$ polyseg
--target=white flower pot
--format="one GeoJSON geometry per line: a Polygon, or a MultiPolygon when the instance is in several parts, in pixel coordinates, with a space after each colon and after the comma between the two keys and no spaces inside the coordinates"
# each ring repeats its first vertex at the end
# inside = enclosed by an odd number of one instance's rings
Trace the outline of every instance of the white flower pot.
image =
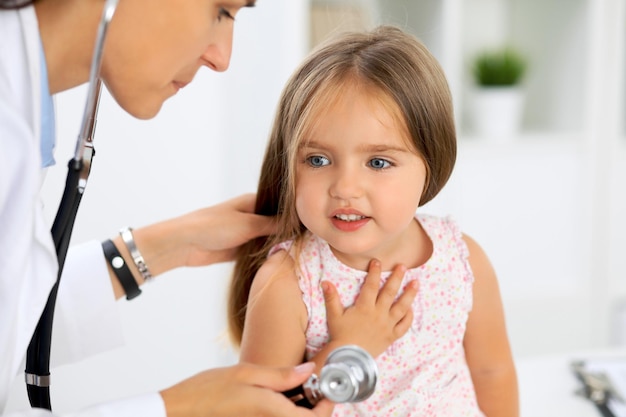
{"type": "Polygon", "coordinates": [[[473,94],[470,111],[475,133],[480,137],[502,140],[510,140],[516,137],[520,133],[525,98],[523,90],[520,87],[515,86],[511,87],[490,87],[476,88],[473,94]]]}

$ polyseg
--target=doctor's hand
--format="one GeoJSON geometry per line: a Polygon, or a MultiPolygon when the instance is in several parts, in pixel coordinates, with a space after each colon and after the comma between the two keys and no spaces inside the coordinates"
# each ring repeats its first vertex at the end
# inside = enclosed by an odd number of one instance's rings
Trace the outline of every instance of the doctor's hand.
{"type": "Polygon", "coordinates": [[[322,282],[326,307],[330,341],[334,347],[350,344],[355,344],[367,350],[372,356],[376,357],[383,352],[396,340],[404,335],[410,327],[413,319],[412,304],[418,292],[418,281],[412,281],[407,283],[400,295],[398,294],[406,271],[406,267],[399,265],[394,268],[390,276],[381,289],[381,266],[377,260],[372,260],[369,265],[368,273],[362,286],[358,297],[353,305],[344,309],[336,288],[329,282],[322,282]]]}
{"type": "Polygon", "coordinates": [[[275,229],[274,219],[270,217],[254,214],[255,194],[245,194],[217,205],[194,211],[188,214],[138,229],[133,232],[138,249],[142,254],[152,274],[156,275],[177,267],[186,266],[201,266],[233,260],[237,248],[251,239],[273,233],[275,229]]]}
{"type": "Polygon", "coordinates": [[[213,369],[198,374],[174,386],[160,392],[163,399],[168,417],[244,417],[249,416],[290,417],[311,417],[328,415],[332,409],[332,404],[326,400],[322,401],[312,410],[296,406],[280,392],[293,388],[305,382],[312,372],[315,365],[308,363],[295,368],[272,368],[246,364],[240,364],[230,367],[213,369]]]}

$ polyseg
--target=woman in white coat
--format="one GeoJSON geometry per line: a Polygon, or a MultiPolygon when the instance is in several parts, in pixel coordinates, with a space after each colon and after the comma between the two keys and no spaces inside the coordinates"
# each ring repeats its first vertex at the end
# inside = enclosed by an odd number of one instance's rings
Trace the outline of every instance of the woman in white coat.
{"type": "MultiPolygon", "coordinates": [[[[0,0],[0,416],[6,405],[9,387],[22,370],[26,349],[55,280],[58,266],[49,226],[44,220],[39,190],[46,167],[53,163],[52,152],[55,138],[52,94],[83,84],[88,80],[93,46],[105,0],[0,0]]],[[[190,82],[201,66],[223,72],[229,65],[234,17],[241,8],[254,5],[254,0],[120,0],[108,32],[101,74],[107,89],[122,108],[135,117],[147,119],[156,115],[164,101],[190,82]]],[[[312,416],[330,406],[323,401],[314,411],[298,408],[278,392],[302,383],[313,372],[310,363],[294,369],[272,369],[242,365],[206,371],[160,392],[96,406],[83,411],[84,415],[149,416],[312,416]]],[[[252,214],[254,196],[245,195],[216,206],[203,209],[128,233],[153,276],[180,266],[198,266],[231,260],[237,247],[251,238],[272,232],[272,219],[252,214]]],[[[91,242],[69,250],[57,300],[55,327],[64,326],[64,345],[73,347],[67,360],[76,360],[119,345],[121,341],[120,323],[112,322],[115,301],[126,294],[119,277],[106,261],[100,242],[91,242]]],[[[137,268],[125,242],[118,236],[112,239],[113,249],[123,257],[134,282],[141,286],[146,275],[137,268]]],[[[368,307],[390,316],[390,327],[403,317],[383,311],[374,299],[368,307]]],[[[25,410],[17,415],[48,415],[46,410],[25,410]]],[[[338,307],[337,294],[330,292],[328,302],[338,307]]],[[[347,311],[329,316],[329,320],[343,320],[347,311]]],[[[406,307],[414,294],[403,298],[406,307]]]]}

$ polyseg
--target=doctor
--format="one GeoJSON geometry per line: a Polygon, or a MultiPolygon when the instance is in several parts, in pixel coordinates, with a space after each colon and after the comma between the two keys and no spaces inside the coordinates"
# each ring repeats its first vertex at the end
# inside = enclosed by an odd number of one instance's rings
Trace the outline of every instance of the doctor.
{"type": "MultiPolygon", "coordinates": [[[[46,168],[54,163],[52,156],[55,138],[54,115],[51,95],[87,82],[96,32],[104,4],[104,0],[0,0],[0,415],[4,411],[9,389],[16,376],[23,372],[25,351],[55,279],[58,266],[48,224],[44,220],[39,190],[46,168]]],[[[120,0],[108,32],[101,74],[107,89],[122,108],[137,118],[147,119],[156,116],[164,101],[190,82],[201,66],[223,72],[229,65],[234,17],[242,8],[254,5],[255,0],[120,0]]],[[[311,375],[312,364],[305,364],[293,369],[272,369],[242,365],[205,371],[163,391],[95,406],[82,411],[78,415],[121,416],[312,416],[329,412],[331,405],[322,401],[314,411],[298,408],[276,391],[283,391],[300,384],[311,375]]],[[[112,251],[119,252],[127,264],[126,276],[140,286],[148,276],[154,277],[175,267],[207,265],[230,260],[237,247],[252,237],[273,232],[272,219],[252,214],[255,196],[245,195],[220,204],[136,230],[112,238],[112,251]],[[133,246],[142,254],[147,270],[134,263],[129,251],[133,246]]],[[[127,293],[120,280],[121,272],[114,273],[106,259],[100,242],[92,242],[69,250],[57,300],[55,327],[64,326],[64,338],[55,349],[72,346],[65,358],[76,360],[119,345],[122,341],[119,323],[111,322],[116,301],[127,293]]],[[[397,312],[405,314],[415,294],[404,293],[394,313],[381,309],[375,297],[366,307],[380,315],[389,315],[389,328],[402,319],[397,312]]],[[[335,291],[328,293],[329,321],[351,320],[350,309],[342,310],[335,291]]],[[[30,416],[51,415],[47,410],[26,410],[16,415],[30,416]]],[[[393,286],[386,285],[381,291],[391,294],[393,286]]]]}

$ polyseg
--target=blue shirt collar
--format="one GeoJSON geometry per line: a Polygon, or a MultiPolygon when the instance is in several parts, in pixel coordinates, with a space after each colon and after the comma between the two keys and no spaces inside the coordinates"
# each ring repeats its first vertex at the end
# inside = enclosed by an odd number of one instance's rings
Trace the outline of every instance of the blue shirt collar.
{"type": "Polygon", "coordinates": [[[48,167],[55,164],[54,151],[56,135],[54,105],[49,90],[47,68],[43,47],[40,42],[40,50],[41,98],[41,132],[40,145],[42,168],[48,167]]]}

